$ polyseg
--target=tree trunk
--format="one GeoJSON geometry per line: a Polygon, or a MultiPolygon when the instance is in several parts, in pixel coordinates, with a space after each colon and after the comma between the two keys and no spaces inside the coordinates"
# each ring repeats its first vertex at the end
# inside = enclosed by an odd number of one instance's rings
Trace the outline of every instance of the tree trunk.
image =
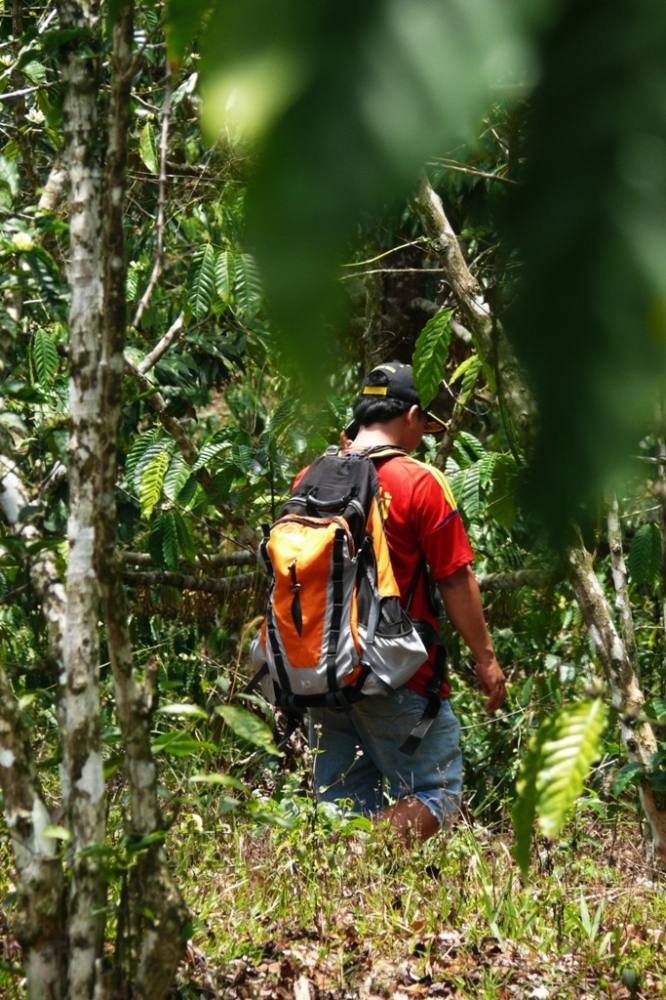
{"type": "MultiPolygon", "coordinates": [[[[97,569],[115,689],[118,721],[122,733],[130,798],[129,836],[137,841],[165,829],[157,794],[157,770],[150,743],[151,722],[156,703],[155,676],[147,669],[141,682],[134,671],[127,605],[116,548],[116,522],[117,434],[121,413],[126,317],[125,283],[126,277],[123,224],[126,154],[132,72],[133,5],[129,1],[119,11],[113,34],[111,98],[109,112],[109,139],[105,182],[104,265],[104,314],[102,359],[101,442],[98,467],[100,512],[97,569]]],[[[146,846],[138,855],[129,872],[129,940],[121,942],[123,952],[127,951],[122,989],[143,1000],[162,1000],[172,983],[183,949],[187,909],[169,872],[162,844],[159,840],[146,846]]]]}
{"type": "Polygon", "coordinates": [[[65,84],[65,156],[70,182],[70,257],[68,277],[71,295],[69,315],[70,384],[69,389],[70,427],[68,444],[69,494],[66,632],[64,640],[65,691],[62,778],[64,803],[72,835],[71,854],[72,875],[68,911],[69,917],[68,994],[71,1000],[88,1000],[93,996],[98,963],[102,953],[104,884],[99,860],[90,849],[103,843],[105,831],[105,796],[100,737],[99,662],[98,624],[99,596],[95,564],[95,550],[99,525],[99,506],[95,470],[100,452],[100,375],[102,318],[101,157],[103,146],[99,125],[97,103],[100,86],[99,35],[99,5],[77,0],[61,0],[59,7],[61,28],[76,30],[78,37],[67,49],[62,73],[65,84]]]}

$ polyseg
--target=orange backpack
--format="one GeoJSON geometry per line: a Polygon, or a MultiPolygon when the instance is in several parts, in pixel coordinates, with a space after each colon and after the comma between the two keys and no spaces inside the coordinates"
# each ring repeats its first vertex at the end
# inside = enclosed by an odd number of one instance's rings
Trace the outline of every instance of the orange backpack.
{"type": "Polygon", "coordinates": [[[396,448],[381,448],[362,453],[330,448],[308,468],[272,526],[265,526],[259,554],[272,580],[262,630],[252,646],[251,659],[260,668],[255,676],[268,700],[289,712],[315,706],[346,707],[361,696],[388,693],[403,685],[427,659],[426,648],[411,619],[400,605],[399,592],[392,569],[378,498],[378,482],[373,460],[404,453],[396,448]]]}

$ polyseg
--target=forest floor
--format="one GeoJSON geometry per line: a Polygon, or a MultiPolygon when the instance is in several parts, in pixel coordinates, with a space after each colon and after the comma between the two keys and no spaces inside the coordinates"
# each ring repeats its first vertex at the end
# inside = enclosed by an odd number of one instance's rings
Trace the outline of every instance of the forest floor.
{"type": "Polygon", "coordinates": [[[467,822],[408,853],[398,847],[385,831],[371,830],[365,820],[342,820],[320,814],[302,800],[272,815],[273,823],[260,829],[240,819],[220,824],[213,832],[198,814],[183,814],[173,832],[181,877],[194,918],[193,935],[174,998],[294,998],[298,1000],[371,1000],[375,998],[451,997],[472,1000],[642,998],[666,997],[666,885],[645,862],[636,821],[617,817],[611,826],[588,812],[579,813],[558,844],[538,843],[529,877],[523,881],[510,853],[510,837],[467,822]]]}

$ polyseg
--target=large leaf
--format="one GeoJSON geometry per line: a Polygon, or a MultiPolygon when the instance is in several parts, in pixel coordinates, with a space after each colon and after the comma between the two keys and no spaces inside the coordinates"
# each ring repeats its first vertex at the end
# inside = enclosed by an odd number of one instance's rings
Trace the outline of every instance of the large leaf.
{"type": "Polygon", "coordinates": [[[262,292],[260,276],[253,256],[244,252],[235,256],[233,268],[234,289],[237,312],[243,320],[250,321],[260,309],[262,292]]]}
{"type": "Polygon", "coordinates": [[[217,706],[215,711],[222,716],[229,727],[241,738],[275,755],[281,755],[275,745],[272,731],[269,726],[255,715],[240,706],[232,705],[217,706]]]}
{"type": "Polygon", "coordinates": [[[140,134],[139,141],[139,151],[142,161],[150,173],[158,173],[159,166],[154,134],[153,128],[150,122],[146,122],[140,134]]]}
{"type": "Polygon", "coordinates": [[[204,317],[210,310],[212,296],[215,286],[215,252],[211,244],[206,244],[196,250],[190,277],[190,304],[192,311],[197,319],[204,317]]]}
{"type": "Polygon", "coordinates": [[[660,527],[654,522],[650,522],[639,527],[632,539],[627,560],[627,567],[631,578],[636,584],[653,583],[660,575],[662,558],[662,541],[660,527]]]}
{"type": "Polygon", "coordinates": [[[562,707],[554,717],[545,721],[531,740],[522,762],[517,785],[518,796],[513,809],[513,819],[515,838],[514,854],[523,871],[527,871],[533,824],[536,817],[542,834],[553,837],[558,834],[573,804],[582,791],[590,766],[599,755],[601,738],[606,722],[606,708],[600,698],[562,707]]]}
{"type": "Polygon", "coordinates": [[[166,448],[161,448],[144,467],[141,476],[139,491],[141,506],[142,517],[149,518],[161,495],[163,482],[169,463],[169,454],[166,448]]]}
{"type": "Polygon", "coordinates": [[[269,0],[219,0],[207,31],[202,63],[203,120],[213,140],[222,132],[236,134],[244,128],[261,138],[248,200],[248,226],[281,342],[300,365],[324,372],[330,364],[326,320],[334,316],[338,305],[336,269],[361,221],[412,190],[424,160],[469,134],[498,79],[520,75],[523,62],[521,6],[505,0],[451,0],[444,4],[423,0],[368,0],[364,3],[336,5],[299,0],[277,5],[269,0]]]}
{"type": "Polygon", "coordinates": [[[436,395],[444,374],[444,366],[447,360],[451,337],[451,311],[442,309],[426,323],[417,340],[412,360],[414,379],[422,406],[428,407],[436,395]]]}
{"type": "Polygon", "coordinates": [[[624,0],[567,0],[544,46],[542,78],[530,107],[525,183],[517,186],[507,214],[523,264],[521,283],[507,328],[527,368],[538,405],[540,434],[531,482],[531,496],[549,529],[565,528],[578,501],[594,497],[635,453],[637,440],[654,417],[655,391],[662,391],[666,365],[666,176],[664,96],[666,92],[666,6],[662,0],[648,0],[628,7],[624,0]]]}
{"type": "Polygon", "coordinates": [[[32,340],[32,360],[38,380],[42,385],[48,385],[52,382],[58,366],[58,354],[54,339],[42,329],[37,329],[32,340]]]}

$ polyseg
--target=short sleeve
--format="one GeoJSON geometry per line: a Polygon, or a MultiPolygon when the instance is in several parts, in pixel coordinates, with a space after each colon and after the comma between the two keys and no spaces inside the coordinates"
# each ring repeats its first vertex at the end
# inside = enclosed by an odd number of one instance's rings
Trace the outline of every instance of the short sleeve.
{"type": "Polygon", "coordinates": [[[422,472],[414,486],[412,500],[411,520],[421,549],[429,565],[432,577],[437,581],[445,578],[474,560],[474,554],[468,539],[462,519],[445,476],[439,470],[425,465],[422,472]]]}

